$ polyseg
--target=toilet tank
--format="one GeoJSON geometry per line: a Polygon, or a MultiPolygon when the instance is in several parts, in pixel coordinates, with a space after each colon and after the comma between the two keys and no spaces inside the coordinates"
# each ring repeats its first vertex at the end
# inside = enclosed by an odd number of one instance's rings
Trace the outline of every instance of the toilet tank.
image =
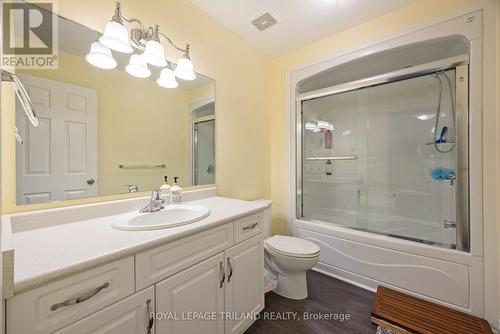
{"type": "Polygon", "coordinates": [[[270,237],[269,236],[271,224],[272,201],[271,200],[263,199],[259,199],[254,201],[255,202],[261,203],[267,205],[266,209],[263,212],[263,230],[264,238],[270,237]]]}

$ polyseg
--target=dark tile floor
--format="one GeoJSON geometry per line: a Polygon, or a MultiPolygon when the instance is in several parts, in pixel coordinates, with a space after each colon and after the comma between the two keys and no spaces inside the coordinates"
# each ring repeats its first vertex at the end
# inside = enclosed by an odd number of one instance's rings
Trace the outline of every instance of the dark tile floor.
{"type": "Polygon", "coordinates": [[[341,334],[375,334],[377,327],[371,323],[370,318],[371,308],[376,294],[314,271],[309,271],[307,275],[309,297],[305,300],[296,301],[287,299],[271,292],[266,294],[265,307],[260,317],[245,333],[250,334],[256,333],[261,334],[302,334],[330,333],[341,334]],[[342,321],[338,320],[308,320],[304,319],[304,313],[315,314],[349,314],[351,319],[342,321]],[[289,320],[270,320],[271,317],[278,318],[283,312],[296,312],[296,320],[292,319],[294,313],[289,314],[289,320]]]}

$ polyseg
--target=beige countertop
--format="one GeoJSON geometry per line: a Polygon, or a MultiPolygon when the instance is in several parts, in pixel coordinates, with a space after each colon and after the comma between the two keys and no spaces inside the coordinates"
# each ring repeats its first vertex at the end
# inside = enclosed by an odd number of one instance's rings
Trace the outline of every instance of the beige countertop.
{"type": "MultiPolygon", "coordinates": [[[[256,202],[239,200],[220,197],[212,197],[188,202],[203,205],[210,209],[210,216],[198,222],[177,227],[145,231],[125,231],[114,229],[111,225],[117,214],[87,219],[80,219],[76,221],[67,221],[63,223],[41,224],[41,227],[21,228],[13,227],[12,240],[14,251],[14,272],[13,293],[17,294],[71,274],[108,262],[122,258],[144,250],[164,244],[225,223],[244,216],[262,211],[269,206],[271,202],[256,202]]],[[[137,208],[127,210],[132,211],[137,208]]]]}

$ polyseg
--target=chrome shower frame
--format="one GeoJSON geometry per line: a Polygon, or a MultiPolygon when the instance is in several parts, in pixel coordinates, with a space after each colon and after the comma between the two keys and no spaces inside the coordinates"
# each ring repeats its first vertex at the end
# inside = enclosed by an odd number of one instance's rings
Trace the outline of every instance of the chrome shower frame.
{"type": "Polygon", "coordinates": [[[465,54],[407,68],[332,86],[298,95],[296,99],[295,128],[296,133],[295,138],[296,153],[295,157],[296,167],[295,183],[296,219],[306,220],[302,214],[302,188],[303,180],[302,165],[303,153],[302,104],[306,101],[318,98],[342,93],[364,88],[432,74],[439,71],[456,70],[455,83],[456,131],[457,168],[456,179],[456,246],[415,239],[415,241],[442,247],[455,248],[461,251],[470,252],[469,183],[469,55],[465,54]]]}

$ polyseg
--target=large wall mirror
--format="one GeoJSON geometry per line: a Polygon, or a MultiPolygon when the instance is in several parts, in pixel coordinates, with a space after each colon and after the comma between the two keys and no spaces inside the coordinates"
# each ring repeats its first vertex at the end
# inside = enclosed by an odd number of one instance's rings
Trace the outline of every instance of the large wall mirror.
{"type": "Polygon", "coordinates": [[[117,68],[105,70],[97,68],[86,62],[86,56],[92,43],[98,39],[99,33],[73,21],[54,15],[58,22],[58,69],[16,69],[16,73],[27,89],[40,120],[39,128],[32,127],[22,111],[16,110],[16,126],[24,141],[16,145],[16,180],[18,205],[119,194],[157,189],[163,184],[166,175],[171,183],[174,177],[179,177],[179,183],[182,187],[215,184],[215,81],[198,73],[196,79],[191,81],[178,80],[178,88],[163,88],[156,83],[161,69],[150,65],[151,76],[143,79],[131,76],[125,70],[131,55],[112,53],[118,64],[117,68]]]}

